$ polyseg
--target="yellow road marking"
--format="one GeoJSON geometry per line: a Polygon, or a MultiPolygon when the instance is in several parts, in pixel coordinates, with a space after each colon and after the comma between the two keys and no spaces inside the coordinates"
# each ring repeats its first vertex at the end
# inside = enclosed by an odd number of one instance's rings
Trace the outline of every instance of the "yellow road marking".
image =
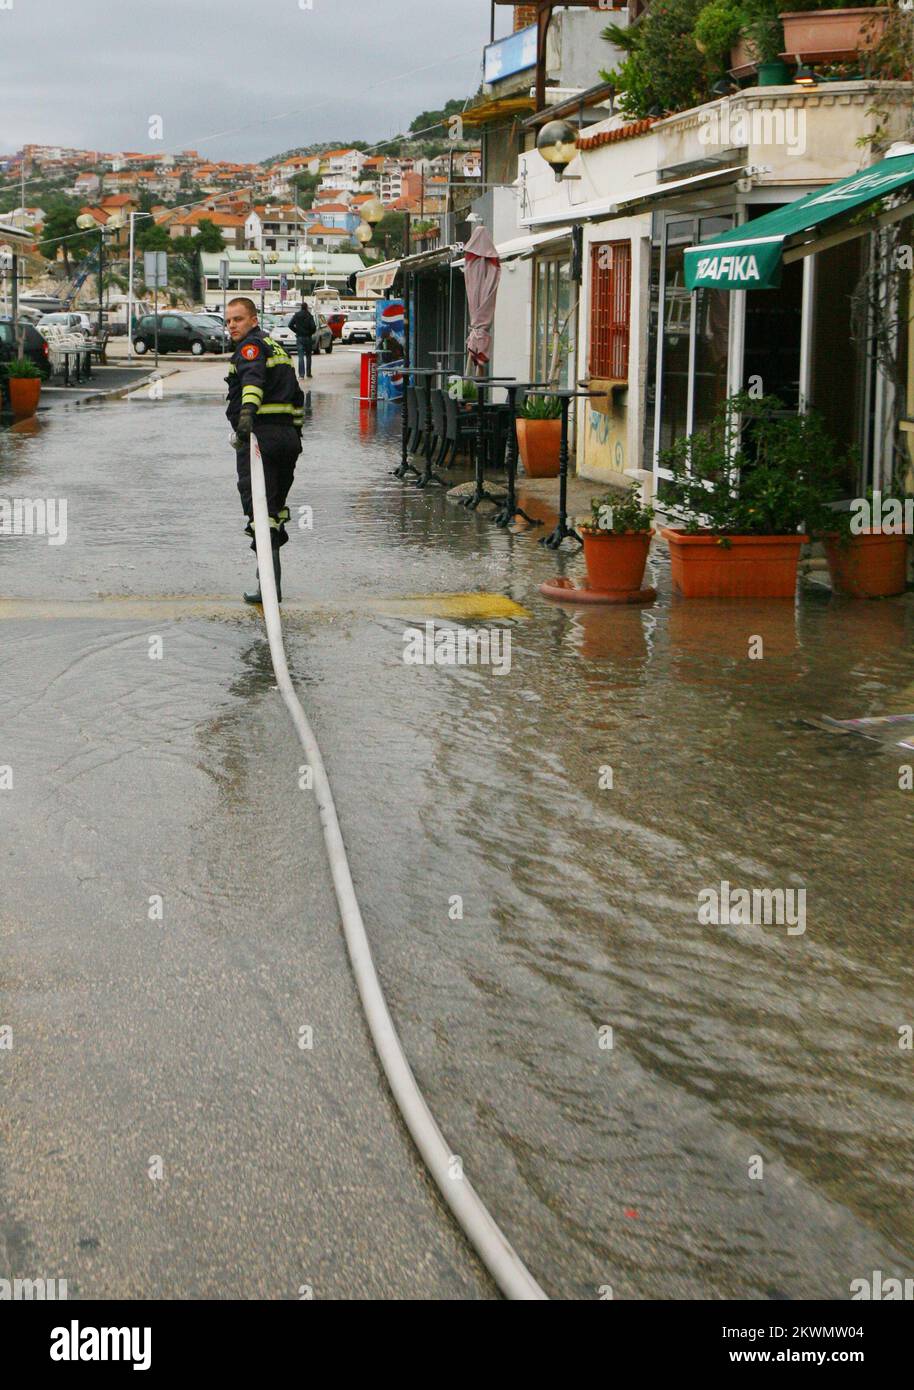
{"type": "MultiPolygon", "coordinates": [[[[110,595],[84,600],[49,600],[18,598],[0,598],[0,621],[44,620],[163,621],[193,618],[236,620],[241,616],[259,617],[259,609],[221,596],[147,596],[110,595]]],[[[503,595],[490,593],[457,593],[402,596],[388,598],[372,596],[345,596],[333,603],[285,602],[282,606],[283,617],[295,621],[341,613],[366,613],[411,619],[436,617],[461,621],[524,618],[530,616],[529,611],[503,595]]]]}

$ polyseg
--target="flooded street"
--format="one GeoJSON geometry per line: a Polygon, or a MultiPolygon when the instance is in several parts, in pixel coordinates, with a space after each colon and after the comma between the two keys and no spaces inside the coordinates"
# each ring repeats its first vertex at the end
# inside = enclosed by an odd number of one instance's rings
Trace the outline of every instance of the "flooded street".
{"type": "MultiPolygon", "coordinates": [[[[810,728],[804,720],[914,712],[914,603],[838,601],[809,584],[797,604],[685,602],[672,598],[666,544],[654,543],[647,580],[660,594],[649,609],[559,608],[538,595],[544,578],[584,573],[577,551],[555,555],[521,534],[398,480],[399,414],[359,412],[351,377],[325,392],[319,372],[291,506],[313,508],[313,529],[295,530],[284,554],[284,629],[292,676],[322,745],[378,970],[408,1056],[439,1124],[497,1222],[553,1298],[710,1299],[848,1298],[852,1278],[909,1268],[912,1066],[899,1031],[914,1023],[910,844],[914,793],[898,786],[906,751],[810,728]],[[511,631],[511,669],[404,664],[404,633],[457,612],[448,596],[479,592],[465,622],[511,631]],[[699,895],[726,882],[735,888],[806,889],[805,931],[700,922],[699,895]],[[492,620],[486,594],[508,597],[525,616],[492,620]]],[[[1,792],[0,1021],[14,1030],[0,1107],[0,1237],[16,1263],[71,1279],[71,1296],[295,1298],[304,1284],[318,1297],[492,1297],[495,1291],[421,1170],[372,1056],[342,941],[315,807],[297,782],[301,751],[276,690],[261,616],[239,601],[252,576],[220,401],[169,391],[164,396],[58,411],[0,436],[0,496],[67,498],[67,544],[4,536],[0,545],[0,764],[13,768],[13,787],[1,792]]]]}

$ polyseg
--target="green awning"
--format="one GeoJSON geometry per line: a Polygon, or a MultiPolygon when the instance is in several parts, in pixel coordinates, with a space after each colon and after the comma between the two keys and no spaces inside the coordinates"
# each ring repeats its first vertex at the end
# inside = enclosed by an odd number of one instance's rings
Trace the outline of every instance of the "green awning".
{"type": "Polygon", "coordinates": [[[738,227],[706,243],[685,248],[685,282],[689,290],[705,287],[728,290],[777,288],[779,282],[785,244],[825,223],[830,222],[914,182],[914,152],[885,158],[868,169],[852,175],[738,227]]]}

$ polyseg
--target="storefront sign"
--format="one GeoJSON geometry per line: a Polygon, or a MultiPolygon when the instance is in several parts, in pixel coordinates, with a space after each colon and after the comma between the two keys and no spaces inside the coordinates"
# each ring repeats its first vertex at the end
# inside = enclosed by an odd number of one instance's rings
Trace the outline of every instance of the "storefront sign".
{"type": "Polygon", "coordinates": [[[778,238],[772,242],[755,244],[750,249],[737,247],[713,250],[695,257],[694,270],[686,261],[687,287],[691,289],[705,286],[722,289],[750,289],[775,288],[780,284],[782,240],[778,238]]]}
{"type": "Polygon", "coordinates": [[[537,25],[532,25],[484,47],[484,72],[483,79],[485,83],[494,83],[536,65],[537,55],[537,25]]]}

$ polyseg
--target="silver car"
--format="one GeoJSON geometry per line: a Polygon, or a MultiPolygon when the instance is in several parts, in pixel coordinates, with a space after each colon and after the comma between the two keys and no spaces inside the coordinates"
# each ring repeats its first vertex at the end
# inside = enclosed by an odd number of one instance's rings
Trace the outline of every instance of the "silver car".
{"type": "MultiPolygon", "coordinates": [[[[297,345],[297,335],[288,327],[293,314],[278,316],[265,315],[263,330],[283,346],[294,349],[297,345]]],[[[333,348],[333,335],[325,316],[311,312],[318,326],[312,340],[312,351],[316,355],[322,352],[331,353],[333,348]]]]}

